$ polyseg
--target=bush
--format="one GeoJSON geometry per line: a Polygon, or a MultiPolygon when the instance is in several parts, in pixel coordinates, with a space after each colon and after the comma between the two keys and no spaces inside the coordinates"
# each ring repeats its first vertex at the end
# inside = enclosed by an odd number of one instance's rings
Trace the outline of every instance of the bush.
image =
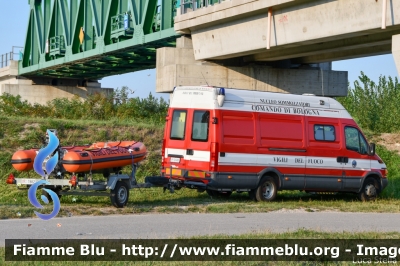
{"type": "Polygon", "coordinates": [[[349,112],[362,128],[378,133],[386,132],[386,133],[398,131],[400,130],[400,121],[398,118],[400,114],[400,106],[398,103],[400,99],[400,85],[397,78],[393,79],[390,77],[380,76],[378,84],[377,84],[369,79],[362,71],[359,80],[354,82],[354,88],[349,88],[348,95],[347,97],[338,97],[337,99],[349,112]]]}
{"type": "Polygon", "coordinates": [[[143,122],[154,124],[163,124],[165,120],[165,116],[168,109],[168,105],[163,98],[157,99],[150,93],[148,97],[143,99],[138,98],[128,98],[128,88],[124,86],[119,91],[118,89],[110,96],[106,96],[102,94],[96,94],[90,95],[87,99],[83,100],[77,97],[71,99],[63,98],[58,98],[48,102],[47,105],[31,104],[26,101],[22,101],[20,96],[14,96],[5,92],[0,98],[0,116],[23,116],[28,117],[53,118],[79,120],[103,120],[105,121],[117,119],[121,120],[143,122]]]}

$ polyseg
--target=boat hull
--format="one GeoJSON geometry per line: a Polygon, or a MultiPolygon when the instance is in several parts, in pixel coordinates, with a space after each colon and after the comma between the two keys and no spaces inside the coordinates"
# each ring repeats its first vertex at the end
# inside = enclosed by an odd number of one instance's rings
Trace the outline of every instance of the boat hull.
{"type": "Polygon", "coordinates": [[[65,170],[72,173],[88,172],[103,169],[116,168],[134,164],[139,162],[146,158],[147,152],[145,145],[140,142],[121,142],[117,145],[114,143],[107,143],[106,147],[97,144],[88,149],[68,151],[64,156],[61,163],[65,170]]]}
{"type": "MultiPolygon", "coordinates": [[[[118,168],[142,161],[147,155],[147,150],[144,144],[140,142],[130,141],[118,141],[114,142],[99,142],[84,146],[61,147],[62,158],[60,159],[59,164],[66,172],[75,173],[87,172],[104,169],[118,168]]],[[[28,171],[33,169],[33,164],[39,149],[32,149],[28,150],[21,150],[14,153],[11,160],[12,166],[18,171],[28,171]]]]}

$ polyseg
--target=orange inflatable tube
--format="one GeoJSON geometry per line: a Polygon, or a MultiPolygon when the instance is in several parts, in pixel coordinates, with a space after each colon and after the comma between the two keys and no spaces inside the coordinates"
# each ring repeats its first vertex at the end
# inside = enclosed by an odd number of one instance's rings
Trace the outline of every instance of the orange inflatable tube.
{"type": "MultiPolygon", "coordinates": [[[[144,144],[140,142],[130,141],[116,141],[114,142],[98,142],[91,145],[79,146],[61,147],[63,156],[60,162],[66,171],[71,173],[88,172],[92,170],[96,170],[109,168],[120,167],[136,163],[144,159],[147,154],[147,150],[144,144]]],[[[21,150],[14,153],[11,160],[12,166],[18,171],[27,171],[32,170],[34,161],[39,149],[32,149],[28,150],[21,150]]]]}
{"type": "Polygon", "coordinates": [[[35,158],[39,149],[32,149],[28,150],[20,150],[14,153],[11,160],[11,163],[14,168],[19,171],[25,171],[32,170],[34,161],[35,158]]]}
{"type": "MultiPolygon", "coordinates": [[[[20,150],[14,153],[11,159],[11,163],[14,168],[18,171],[28,171],[33,169],[33,164],[37,154],[38,153],[40,149],[36,148],[28,150],[20,150]]],[[[61,149],[68,151],[68,150],[75,149],[81,149],[88,148],[91,146],[89,145],[85,145],[83,146],[70,146],[62,147],[61,149]]]]}
{"type": "Polygon", "coordinates": [[[141,161],[146,158],[147,150],[144,144],[140,142],[130,141],[119,141],[117,142],[111,142],[105,143],[103,142],[95,143],[88,148],[82,149],[72,149],[67,151],[62,158],[61,163],[65,170],[72,173],[87,172],[94,170],[119,167],[133,164],[141,161]]]}

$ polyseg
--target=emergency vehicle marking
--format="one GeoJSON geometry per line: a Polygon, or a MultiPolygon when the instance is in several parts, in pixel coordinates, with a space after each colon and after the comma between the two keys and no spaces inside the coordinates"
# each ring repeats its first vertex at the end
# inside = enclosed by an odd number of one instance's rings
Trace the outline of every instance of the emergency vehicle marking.
{"type": "Polygon", "coordinates": [[[349,163],[337,163],[337,157],[323,157],[301,156],[281,156],[262,154],[236,153],[225,153],[225,157],[219,157],[218,164],[226,166],[230,165],[255,166],[281,166],[293,168],[322,168],[352,170],[363,170],[367,171],[371,169],[371,162],[375,162],[379,164],[373,164],[375,169],[387,168],[384,164],[380,164],[376,161],[372,161],[368,159],[357,159],[357,167],[353,168],[351,161],[354,159],[349,158],[349,163]]]}
{"type": "MultiPolygon", "coordinates": [[[[377,169],[386,169],[386,164],[381,164],[377,160],[362,159],[357,159],[357,166],[353,167],[351,162],[355,159],[349,157],[349,163],[338,163],[336,157],[323,157],[301,156],[281,156],[262,154],[236,153],[225,153],[225,157],[219,157],[218,164],[226,166],[230,165],[255,166],[281,166],[293,168],[303,167],[312,168],[324,168],[350,170],[360,170],[367,171],[372,168],[377,169]]],[[[205,162],[210,162],[210,151],[193,150],[194,155],[186,155],[186,149],[178,149],[166,148],[165,158],[168,158],[168,154],[182,155],[184,160],[193,160],[205,162]]]]}
{"type": "Polygon", "coordinates": [[[307,164],[322,164],[324,163],[322,159],[312,159],[308,158],[307,160],[307,164]]]}
{"type": "Polygon", "coordinates": [[[278,100],[264,99],[260,99],[260,102],[266,104],[286,105],[293,106],[310,107],[310,103],[303,102],[299,102],[283,100],[278,100]]]}
{"type": "Polygon", "coordinates": [[[286,162],[287,163],[288,162],[288,158],[284,157],[274,157],[273,156],[274,162],[286,162]]]}
{"type": "Polygon", "coordinates": [[[349,113],[340,105],[335,104],[331,105],[329,97],[318,97],[308,98],[309,96],[291,95],[283,95],[279,93],[251,91],[251,92],[240,90],[231,90],[225,97],[224,103],[222,107],[219,106],[216,99],[217,95],[217,89],[208,87],[181,87],[175,89],[173,97],[171,99],[170,108],[210,109],[239,111],[248,112],[265,112],[269,113],[293,115],[326,117],[339,118],[345,118],[352,119],[349,113]],[[305,98],[314,100],[307,102],[294,100],[299,97],[307,97],[305,98]],[[194,90],[204,92],[203,94],[193,95],[194,90]],[[293,98],[293,100],[283,100],[278,98],[280,97],[293,98]],[[269,98],[261,98],[260,96],[270,95],[269,98]],[[324,101],[324,105],[320,105],[320,101],[324,101]],[[273,99],[275,97],[278,99],[273,99]]]}
{"type": "MultiPolygon", "coordinates": [[[[320,110],[310,109],[294,108],[293,106],[292,108],[286,107],[280,107],[264,105],[252,105],[252,107],[251,107],[253,111],[261,111],[275,113],[292,114],[309,115],[320,116],[320,110]]],[[[321,110],[324,111],[326,110],[321,110]]]]}
{"type": "Polygon", "coordinates": [[[295,163],[300,163],[300,164],[304,163],[304,162],[303,158],[295,158],[295,163]]]}

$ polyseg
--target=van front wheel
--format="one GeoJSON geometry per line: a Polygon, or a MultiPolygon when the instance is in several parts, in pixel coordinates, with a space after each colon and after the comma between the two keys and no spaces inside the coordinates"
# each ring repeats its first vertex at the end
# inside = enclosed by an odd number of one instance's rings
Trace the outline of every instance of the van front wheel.
{"type": "Polygon", "coordinates": [[[276,198],[277,190],[277,186],[276,182],[273,177],[267,176],[262,178],[256,190],[255,191],[255,199],[258,201],[272,201],[276,198]]]}
{"type": "Polygon", "coordinates": [[[358,198],[362,201],[371,201],[376,199],[379,193],[379,185],[376,179],[369,177],[364,182],[362,189],[358,194],[358,198]]]}

